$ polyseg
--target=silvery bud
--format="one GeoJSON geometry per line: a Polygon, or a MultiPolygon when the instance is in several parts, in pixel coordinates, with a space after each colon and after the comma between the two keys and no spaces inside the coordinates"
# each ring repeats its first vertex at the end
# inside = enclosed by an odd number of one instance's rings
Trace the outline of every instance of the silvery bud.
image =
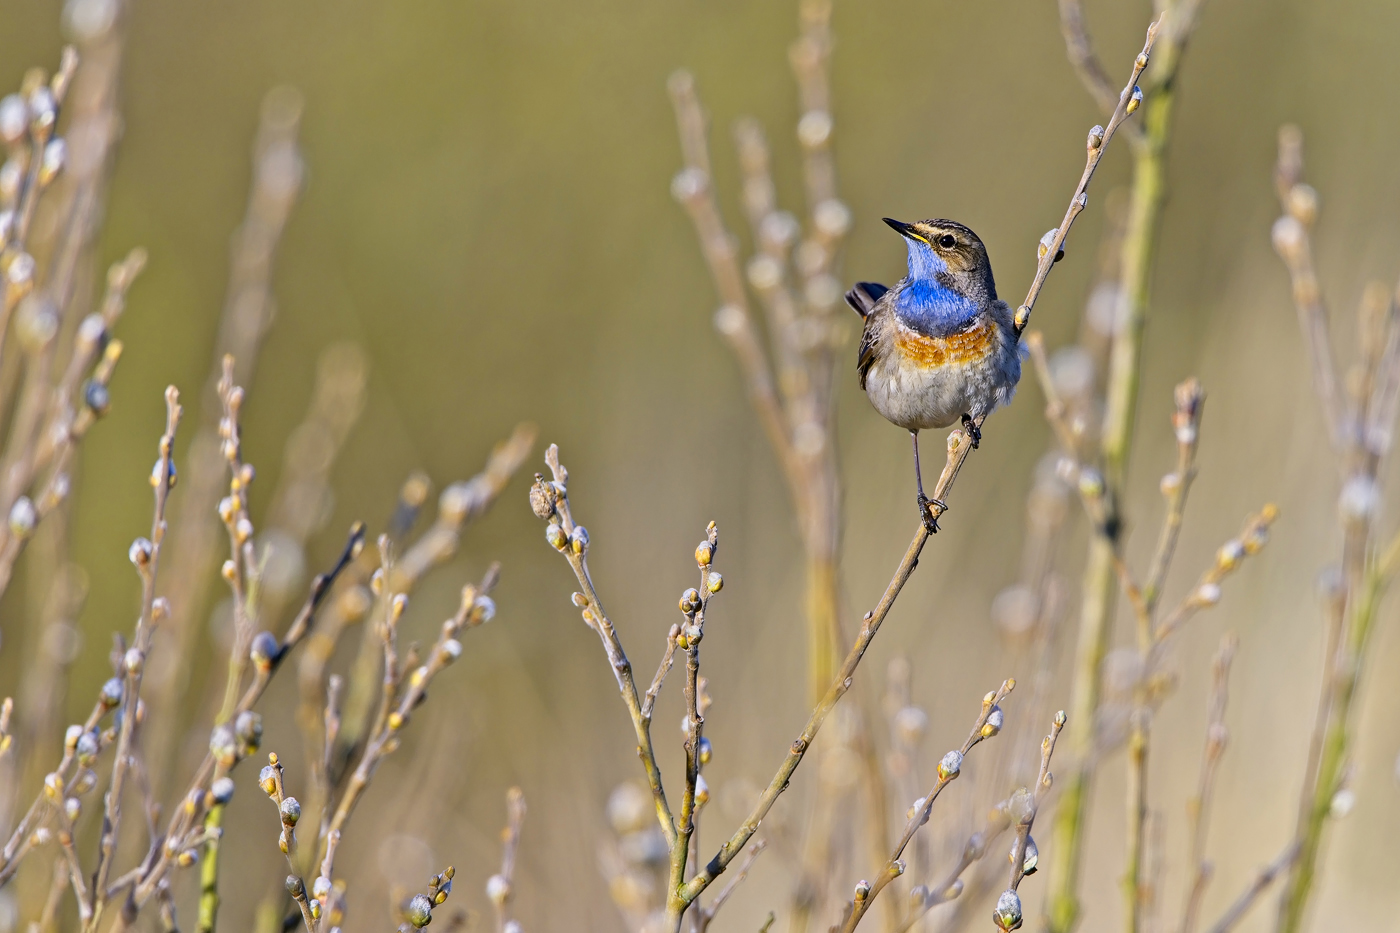
{"type": "Polygon", "coordinates": [[[550,523],[546,529],[546,536],[548,543],[557,550],[563,551],[569,543],[568,537],[561,526],[556,523],[550,523]]]}
{"type": "Polygon", "coordinates": [[[26,538],[33,532],[38,520],[37,510],[29,497],[22,495],[16,499],[9,513],[9,528],[14,537],[21,540],[26,538]]]}
{"type": "Polygon", "coordinates": [[[129,550],[129,560],[138,567],[145,567],[151,560],[153,549],[152,543],[144,537],[138,537],[132,544],[129,550]]]}
{"type": "Polygon", "coordinates": [[[121,680],[114,677],[106,681],[102,688],[100,696],[101,703],[109,709],[116,706],[121,702],[124,688],[121,680]]]}
{"type": "Polygon", "coordinates": [[[239,713],[235,720],[234,727],[235,734],[241,743],[240,754],[245,755],[255,752],[259,747],[263,733],[262,715],[254,711],[246,710],[239,713]]]}
{"type": "Polygon", "coordinates": [[[1271,231],[1271,237],[1274,248],[1283,258],[1290,261],[1297,258],[1302,251],[1305,241],[1305,229],[1298,219],[1290,215],[1286,215],[1279,218],[1274,224],[1271,231]]]}
{"type": "Polygon", "coordinates": [[[474,600],[470,615],[473,623],[477,625],[489,622],[496,616],[496,604],[491,597],[484,595],[478,595],[474,600]]]}
{"type": "Polygon", "coordinates": [[[1217,553],[1217,566],[1223,570],[1232,570],[1236,567],[1246,554],[1245,546],[1241,541],[1232,539],[1224,544],[1217,553]]]}
{"type": "Polygon", "coordinates": [[[1346,481],[1339,498],[1339,511],[1343,520],[1353,523],[1365,522],[1374,518],[1381,506],[1381,494],[1377,483],[1366,475],[1357,475],[1346,481]]]}
{"type": "Polygon", "coordinates": [[[1008,889],[1000,895],[993,916],[994,921],[1000,930],[1007,931],[1018,929],[1022,923],[1022,908],[1020,899],[1016,891],[1008,889]]]}
{"type": "Polygon", "coordinates": [[[226,805],[231,801],[235,788],[233,780],[226,776],[214,781],[210,789],[211,795],[215,803],[221,806],[226,805]]]}
{"type": "Polygon", "coordinates": [[[1194,596],[1194,600],[1201,605],[1207,607],[1216,605],[1220,601],[1222,594],[1219,585],[1212,583],[1203,583],[1198,587],[1194,596]]]}
{"type": "Polygon", "coordinates": [[[282,823],[287,826],[295,826],[301,817],[301,806],[295,797],[286,797],[282,802],[279,808],[282,823]]]}
{"type": "Polygon", "coordinates": [[[433,904],[428,896],[421,894],[417,894],[410,901],[405,913],[408,921],[414,928],[420,929],[430,924],[433,904]]]}
{"type": "Polygon", "coordinates": [[[270,669],[274,660],[280,652],[280,647],[275,636],[266,630],[257,634],[252,641],[249,652],[250,658],[258,670],[265,672],[270,669]]]}
{"type": "Polygon", "coordinates": [[[989,738],[998,734],[1002,729],[1004,722],[1004,714],[1002,710],[999,706],[995,706],[989,713],[985,722],[981,730],[981,735],[985,738],[989,738]]]}
{"type": "Polygon", "coordinates": [[[0,100],[0,140],[7,145],[12,145],[20,141],[26,132],[29,116],[28,107],[23,97],[19,94],[10,94],[0,100]]]}
{"type": "Polygon", "coordinates": [[[62,170],[67,161],[66,142],[62,139],[53,139],[45,146],[42,156],[39,175],[39,184],[46,187],[62,170]]]}
{"type": "Polygon", "coordinates": [[[230,766],[236,762],[238,751],[238,740],[233,730],[228,724],[221,724],[212,729],[209,745],[210,752],[216,762],[224,766],[230,766]]]}
{"type": "Polygon", "coordinates": [[[81,767],[90,767],[95,760],[100,751],[100,741],[97,732],[84,732],[77,740],[75,747],[78,762],[81,767]]]}
{"type": "Polygon", "coordinates": [[[937,771],[940,780],[949,781],[959,776],[963,755],[959,750],[951,750],[940,760],[937,771]]]}
{"type": "MultiPolygon", "coordinates": [[[[1033,838],[1028,835],[1026,839],[1023,860],[1023,874],[1028,875],[1033,874],[1036,870],[1038,862],[1038,848],[1033,838]]],[[[1014,842],[1008,858],[1014,865],[1016,846],[1014,842]]]]}

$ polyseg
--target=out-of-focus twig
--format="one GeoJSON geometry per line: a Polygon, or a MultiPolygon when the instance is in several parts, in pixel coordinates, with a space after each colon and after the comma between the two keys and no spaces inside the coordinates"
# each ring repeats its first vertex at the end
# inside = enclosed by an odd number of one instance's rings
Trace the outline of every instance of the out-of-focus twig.
{"type": "Polygon", "coordinates": [[[1294,863],[1297,857],[1298,847],[1295,843],[1290,845],[1276,859],[1258,873],[1247,888],[1237,899],[1220,919],[1209,929],[1209,933],[1229,933],[1244,917],[1262,895],[1282,873],[1294,863]]]}
{"type": "Polygon", "coordinates": [[[1234,635],[1225,635],[1213,663],[1213,684],[1209,704],[1207,731],[1196,795],[1188,802],[1190,825],[1189,854],[1194,870],[1182,916],[1181,933],[1195,933],[1205,890],[1213,875],[1213,865],[1206,857],[1206,833],[1218,764],[1228,741],[1228,731],[1224,721],[1224,716],[1229,694],[1229,672],[1239,641],[1234,635]]]}
{"type": "Polygon", "coordinates": [[[1289,271],[1304,341],[1313,363],[1316,387],[1332,434],[1342,481],[1338,510],[1343,542],[1339,571],[1324,580],[1326,608],[1322,678],[1294,835],[1296,858],[1291,860],[1278,914],[1278,933],[1295,933],[1302,928],[1315,880],[1321,846],[1336,795],[1342,789],[1351,748],[1357,693],[1383,595],[1400,562],[1400,536],[1382,548],[1376,540],[1376,526],[1384,496],[1380,468],[1393,440],[1395,414],[1400,403],[1400,292],[1379,284],[1364,291],[1359,314],[1357,358],[1343,380],[1336,379],[1325,312],[1314,268],[1310,232],[1318,213],[1318,194],[1303,181],[1302,135],[1295,126],[1281,130],[1275,178],[1284,214],[1273,224],[1273,244],[1289,271]]]}
{"type": "MultiPolygon", "coordinates": [[[[437,514],[432,524],[411,545],[399,540],[409,529],[391,528],[391,539],[398,550],[388,588],[394,592],[408,596],[427,572],[448,560],[456,554],[466,527],[485,514],[534,448],[536,429],[532,423],[520,423],[508,437],[494,445],[481,472],[469,479],[452,483],[439,494],[437,514]]],[[[342,715],[341,751],[355,747],[366,740],[372,711],[380,697],[380,664],[382,656],[382,644],[371,625],[364,632],[359,653],[350,672],[342,715]]],[[[321,705],[319,701],[310,708],[313,716],[319,716],[321,705]]],[[[419,506],[428,489],[423,486],[419,491],[419,506]]]]}
{"type": "MultiPolygon", "coordinates": [[[[274,255],[302,184],[304,169],[297,139],[303,104],[298,91],[283,87],[270,91],[263,101],[258,132],[253,149],[252,183],[244,219],[232,238],[229,279],[210,372],[200,403],[200,420],[191,444],[176,506],[176,534],[182,545],[173,557],[171,594],[172,617],[154,673],[151,705],[164,727],[150,731],[147,754],[159,781],[163,781],[179,734],[188,721],[180,713],[191,670],[186,660],[203,628],[196,614],[203,611],[216,558],[220,528],[216,507],[222,493],[227,461],[219,426],[224,414],[219,384],[226,378],[225,361],[232,357],[234,368],[226,377],[237,385],[249,385],[260,347],[273,318],[272,276],[274,255]]],[[[239,654],[237,639],[231,657],[239,654]]]]}
{"type": "Polygon", "coordinates": [[[137,707],[145,661],[149,655],[155,627],[169,617],[169,604],[156,596],[157,573],[167,529],[165,515],[169,492],[174,483],[173,448],[175,433],[181,417],[178,392],[173,386],[166,389],[166,429],[159,443],[159,455],[151,477],[154,490],[155,505],[150,537],[137,539],[130,548],[130,557],[142,581],[142,604],[131,643],[123,658],[124,680],[121,705],[121,721],[104,813],[97,868],[94,873],[89,905],[91,917],[86,925],[91,929],[95,926],[109,898],[108,886],[123,812],[124,783],[133,758],[132,745],[137,719],[137,707]]]}
{"type": "MultiPolygon", "coordinates": [[[[1165,163],[1180,64],[1200,12],[1198,0],[1164,0],[1158,4],[1157,47],[1146,87],[1133,86],[1129,94],[1144,107],[1140,130],[1130,136],[1134,158],[1130,203],[1121,245],[1117,299],[1097,465],[1108,489],[1117,492],[1124,488],[1138,405],[1139,365],[1159,223],[1165,198],[1165,163]]],[[[1066,747],[1073,763],[1056,816],[1053,885],[1048,912],[1051,933],[1067,933],[1076,923],[1083,826],[1093,774],[1095,732],[1102,689],[1102,663],[1109,643],[1115,591],[1120,579],[1116,541],[1101,533],[1092,537],[1085,567],[1066,747]]],[[[1102,106],[1107,103],[1078,1],[1062,0],[1060,10],[1069,56],[1092,94],[1102,106]]],[[[1122,526],[1116,515],[1109,528],[1116,533],[1122,526]]]]}
{"type": "Polygon", "coordinates": [[[875,899],[889,883],[903,874],[906,866],[902,856],[917,830],[927,823],[934,803],[943,790],[959,776],[965,755],[976,745],[1000,732],[1004,715],[999,705],[1015,686],[1015,680],[1007,680],[997,690],[990,692],[984,697],[981,710],[966,740],[961,747],[944,755],[937,768],[937,780],[933,787],[913,805],[904,830],[889,858],[873,882],[861,881],[856,886],[854,900],[841,928],[842,933],[853,932],[875,899]]]}
{"type": "Polygon", "coordinates": [[[515,867],[526,810],[524,794],[519,787],[512,787],[507,794],[507,824],[502,833],[502,859],[500,872],[487,879],[486,892],[495,909],[497,921],[497,933],[507,933],[507,927],[510,922],[510,903],[514,895],[515,867]]]}
{"type": "Polygon", "coordinates": [[[436,642],[429,648],[426,662],[411,664],[412,670],[402,668],[397,645],[399,621],[408,604],[408,596],[393,589],[394,575],[390,541],[382,534],[378,542],[383,564],[372,579],[371,586],[382,599],[385,615],[377,627],[383,650],[381,691],[378,707],[363,751],[330,817],[325,836],[319,841],[324,876],[330,882],[330,849],[332,837],[339,837],[382,760],[398,748],[400,734],[434,678],[461,655],[462,646],[457,636],[465,629],[474,628],[494,618],[495,606],[489,595],[499,578],[499,567],[493,564],[479,584],[470,584],[463,588],[461,602],[457,613],[442,624],[436,642]]]}
{"type": "Polygon", "coordinates": [[[705,933],[716,915],[736,889],[745,879],[754,862],[766,847],[766,840],[761,839],[750,844],[744,858],[735,870],[733,877],[715,896],[712,902],[699,910],[699,933],[705,933]]]}
{"type": "Polygon", "coordinates": [[[831,48],[831,0],[803,0],[800,6],[800,34],[789,51],[802,109],[797,128],[807,209],[806,224],[778,207],[766,140],[756,120],[741,120],[735,130],[743,179],[743,202],[754,236],[755,254],[742,271],[738,242],[724,223],[713,187],[705,119],[691,74],[677,71],[668,82],[676,113],[685,167],[673,180],[672,192],[690,214],[722,303],[714,321],[743,369],[749,396],[786,478],[801,532],[807,566],[808,686],[814,700],[822,694],[835,668],[841,641],[836,563],[839,534],[840,483],[834,439],[834,376],[837,352],[847,342],[846,330],[835,316],[842,292],[837,275],[841,248],[852,223],[849,208],[839,199],[831,147],[833,125],[829,85],[831,48]],[[751,308],[746,280],[764,308],[766,327],[762,337],[751,308]]]}

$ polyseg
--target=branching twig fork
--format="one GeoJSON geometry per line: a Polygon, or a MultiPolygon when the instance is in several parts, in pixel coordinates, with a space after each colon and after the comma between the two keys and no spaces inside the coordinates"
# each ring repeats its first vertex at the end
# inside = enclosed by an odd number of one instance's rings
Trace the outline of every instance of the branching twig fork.
{"type": "Polygon", "coordinates": [[[890,882],[904,873],[905,867],[902,856],[917,830],[927,823],[934,803],[943,790],[959,776],[963,760],[969,751],[983,740],[997,734],[1001,727],[1000,722],[988,722],[994,713],[1001,714],[999,705],[1014,688],[1016,681],[1008,679],[996,690],[988,693],[983,700],[981,711],[967,739],[960,748],[945,755],[937,768],[937,781],[927,794],[914,804],[902,834],[888,860],[873,882],[860,882],[850,911],[841,929],[842,933],[851,933],[861,921],[875,899],[890,882]]]}

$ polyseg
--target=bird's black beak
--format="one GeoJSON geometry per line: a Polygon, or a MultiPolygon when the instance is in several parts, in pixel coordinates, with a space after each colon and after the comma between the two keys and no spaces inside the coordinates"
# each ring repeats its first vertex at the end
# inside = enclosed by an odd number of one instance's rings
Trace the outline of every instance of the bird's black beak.
{"type": "Polygon", "coordinates": [[[881,219],[889,226],[904,237],[914,239],[925,243],[929,242],[916,231],[913,225],[886,217],[881,219]]]}

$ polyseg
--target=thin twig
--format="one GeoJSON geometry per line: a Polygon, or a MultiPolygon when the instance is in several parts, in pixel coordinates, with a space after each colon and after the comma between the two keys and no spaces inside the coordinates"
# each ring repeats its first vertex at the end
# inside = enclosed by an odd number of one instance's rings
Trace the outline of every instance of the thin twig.
{"type": "Polygon", "coordinates": [[[1258,873],[1249,886],[1214,925],[1209,928],[1209,933],[1228,933],[1242,920],[1258,899],[1279,876],[1296,861],[1299,846],[1295,843],[1290,845],[1276,859],[1258,873]]]}
{"type": "Polygon", "coordinates": [[[687,879],[687,865],[693,865],[690,851],[695,835],[697,813],[705,801],[698,799],[705,706],[699,674],[699,648],[704,635],[704,626],[710,600],[722,587],[722,576],[711,569],[718,547],[718,532],[715,522],[709,522],[705,539],[695,552],[701,587],[687,590],[681,597],[680,609],[686,619],[681,632],[686,654],[686,677],[684,693],[686,702],[685,780],[680,810],[676,824],[677,839],[670,853],[670,872],[667,903],[667,926],[678,931],[682,917],[695,899],[681,900],[678,894],[687,879]]]}
{"type": "Polygon", "coordinates": [[[1106,127],[1093,127],[1088,140],[1086,164],[1061,224],[1042,239],[1037,269],[1026,299],[1017,310],[1015,316],[1015,331],[1018,337],[1023,333],[1027,325],[1036,300],[1052,267],[1063,254],[1065,240],[1075,220],[1087,205],[1087,193],[1090,182],[1113,136],[1129,115],[1138,109],[1143,97],[1135,84],[1148,64],[1161,22],[1160,18],[1150,25],[1142,51],[1137,56],[1128,82],[1122,90],[1106,127]]]}
{"type": "Polygon", "coordinates": [[[700,909],[699,933],[705,933],[715,916],[746,877],[755,860],[767,846],[767,840],[760,839],[750,844],[744,859],[739,864],[730,880],[715,896],[710,904],[700,909]]]}
{"type": "Polygon", "coordinates": [[[1173,426],[1178,450],[1177,469],[1162,480],[1161,487],[1168,504],[1157,546],[1141,592],[1148,615],[1154,610],[1173,558],[1183,519],[1187,497],[1196,472],[1195,461],[1198,446],[1201,411],[1204,396],[1198,381],[1192,377],[1178,385],[1175,390],[1176,411],[1173,416],[1173,426]]]}
{"type": "Polygon", "coordinates": [[[546,453],[546,461],[554,478],[549,482],[538,473],[529,498],[537,516],[548,520],[546,539],[567,558],[582,592],[574,594],[573,602],[581,610],[584,621],[599,637],[632,721],[638,745],[638,753],[646,773],[659,824],[670,852],[677,846],[678,832],[676,821],[667,799],[650,732],[651,722],[642,712],[642,701],[636,686],[631,665],[613,624],[602,605],[589,573],[586,557],[590,537],[584,527],[575,523],[571,513],[568,496],[568,472],[559,462],[557,446],[551,444],[546,453]]]}
{"type": "Polygon", "coordinates": [[[1059,13],[1061,28],[1069,58],[1085,87],[1104,113],[1112,114],[1118,102],[1117,92],[1105,69],[1095,53],[1084,21],[1081,0],[1059,0],[1059,13]]]}
{"type": "Polygon", "coordinates": [[[1229,673],[1239,640],[1232,633],[1223,637],[1213,665],[1213,683],[1209,706],[1207,731],[1196,795],[1188,804],[1188,814],[1191,820],[1189,854],[1195,869],[1182,916],[1181,933],[1195,933],[1206,888],[1213,875],[1213,865],[1206,857],[1206,833],[1218,764],[1228,741],[1228,732],[1224,720],[1229,693],[1229,673]]]}
{"type": "Polygon", "coordinates": [[[1000,896],[993,916],[998,928],[1004,931],[1015,930],[1021,926],[1023,913],[1018,888],[1027,873],[1037,869],[1038,856],[1030,835],[1039,806],[1050,789],[1052,781],[1049,767],[1059,735],[1066,722],[1065,711],[1059,711],[1054,718],[1051,731],[1042,742],[1042,755],[1035,785],[1029,791],[1022,789],[1012,796],[1009,808],[1011,815],[1017,826],[1016,839],[1010,854],[1011,867],[1010,881],[1007,889],[1000,896]]]}
{"type": "Polygon", "coordinates": [[[495,908],[497,923],[497,933],[505,933],[510,920],[510,903],[513,898],[515,867],[523,824],[526,813],[525,796],[519,787],[512,787],[507,794],[507,824],[502,833],[502,860],[500,872],[488,880],[486,891],[495,908]]]}
{"type": "Polygon", "coordinates": [[[107,899],[107,891],[122,815],[122,791],[133,753],[132,745],[136,724],[136,709],[145,661],[150,651],[152,635],[159,616],[167,616],[169,611],[163,600],[158,603],[155,593],[161,551],[166,532],[165,509],[174,474],[172,453],[175,431],[181,416],[178,391],[172,386],[166,389],[166,430],[159,443],[159,457],[152,475],[155,504],[150,539],[137,539],[131,549],[131,556],[143,581],[142,604],[131,646],[124,657],[125,679],[121,708],[122,718],[103,820],[98,863],[91,892],[91,916],[86,928],[95,928],[107,899]]]}
{"type": "Polygon", "coordinates": [[[1015,687],[1015,681],[1009,678],[997,690],[990,692],[984,697],[981,710],[968,737],[960,749],[950,752],[941,760],[937,770],[937,781],[927,794],[915,802],[905,828],[892,853],[873,882],[862,881],[856,886],[854,902],[841,928],[842,933],[851,933],[863,918],[872,903],[889,883],[903,874],[906,866],[902,858],[903,852],[919,828],[927,823],[934,803],[945,787],[959,776],[963,760],[969,751],[983,740],[997,734],[1001,727],[1001,711],[999,705],[1015,687]],[[990,721],[996,713],[997,721],[990,721]]]}

